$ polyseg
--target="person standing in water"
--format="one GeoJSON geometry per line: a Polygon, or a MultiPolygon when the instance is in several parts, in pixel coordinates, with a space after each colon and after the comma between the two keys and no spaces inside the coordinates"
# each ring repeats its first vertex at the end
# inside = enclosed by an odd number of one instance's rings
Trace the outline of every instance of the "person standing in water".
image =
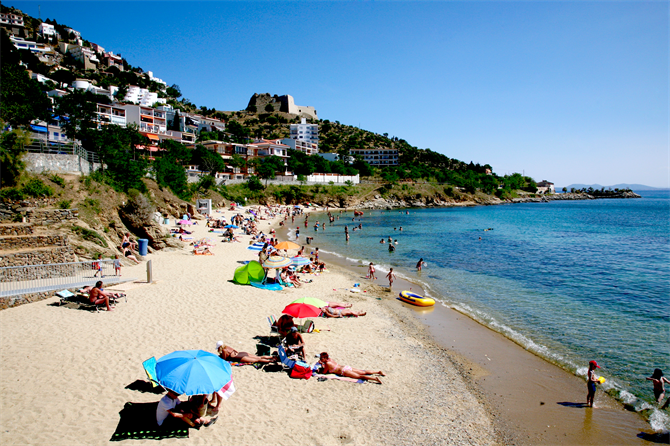
{"type": "MultiPolygon", "coordinates": [[[[653,382],[654,391],[654,395],[656,400],[659,405],[663,399],[665,395],[664,383],[670,383],[670,380],[664,377],[662,370],[657,367],[651,377],[647,377],[646,380],[649,380],[653,382]]],[[[668,407],[670,403],[670,397],[662,407],[663,410],[668,407]]]]}
{"type": "Polygon", "coordinates": [[[417,271],[421,271],[423,266],[425,266],[425,261],[424,263],[423,258],[421,258],[418,262],[416,266],[417,271]]]}
{"type": "Polygon", "coordinates": [[[599,379],[595,373],[595,369],[600,367],[595,360],[589,361],[589,368],[587,374],[587,387],[588,391],[587,396],[587,405],[590,407],[594,407],[594,398],[596,390],[596,383],[599,379]]]}

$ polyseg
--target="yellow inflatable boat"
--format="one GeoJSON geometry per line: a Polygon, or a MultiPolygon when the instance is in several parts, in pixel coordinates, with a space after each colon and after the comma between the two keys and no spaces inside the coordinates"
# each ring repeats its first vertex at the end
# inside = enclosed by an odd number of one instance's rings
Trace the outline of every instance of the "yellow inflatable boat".
{"type": "Polygon", "coordinates": [[[409,291],[402,291],[399,293],[399,297],[402,301],[418,306],[426,307],[428,306],[432,306],[436,303],[432,298],[427,298],[413,293],[409,291]]]}

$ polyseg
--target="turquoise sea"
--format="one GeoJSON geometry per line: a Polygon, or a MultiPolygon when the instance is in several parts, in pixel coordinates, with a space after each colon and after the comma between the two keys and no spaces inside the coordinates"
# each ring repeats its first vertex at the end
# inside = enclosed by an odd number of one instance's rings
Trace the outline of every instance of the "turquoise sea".
{"type": "Polygon", "coordinates": [[[341,217],[323,230],[313,231],[314,221],[328,221],[325,214],[313,214],[306,229],[301,219],[301,237],[314,236],[313,246],[360,264],[375,263],[382,278],[391,266],[398,274],[422,285],[430,296],[465,313],[550,361],[580,376],[586,375],[588,361],[594,359],[603,367],[601,373],[608,380],[602,387],[616,398],[642,412],[655,430],[670,429],[668,413],[655,409],[651,384],[644,379],[659,367],[670,377],[670,191],[640,192],[642,199],[608,199],[454,208],[407,209],[387,211],[365,211],[363,218],[352,221],[353,212],[333,215],[341,217]],[[396,251],[391,253],[380,238],[398,240],[396,251]],[[427,264],[420,273],[414,267],[421,257],[427,264]],[[350,240],[345,242],[344,225],[349,228],[350,240]],[[360,222],[362,230],[352,231],[360,222]]]}

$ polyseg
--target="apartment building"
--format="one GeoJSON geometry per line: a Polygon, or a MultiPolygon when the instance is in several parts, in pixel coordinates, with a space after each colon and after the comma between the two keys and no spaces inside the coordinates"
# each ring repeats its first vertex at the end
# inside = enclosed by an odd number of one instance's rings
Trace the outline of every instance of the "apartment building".
{"type": "Polygon", "coordinates": [[[373,166],[378,167],[391,166],[398,165],[398,149],[380,148],[371,149],[370,147],[365,149],[353,149],[349,151],[350,155],[357,155],[362,157],[365,162],[373,166]]]}
{"type": "Polygon", "coordinates": [[[0,13],[0,25],[16,26],[23,27],[24,25],[24,21],[23,16],[17,14],[9,13],[0,13]]]}
{"type": "Polygon", "coordinates": [[[42,22],[39,27],[37,32],[43,36],[56,36],[57,34],[53,25],[43,22],[42,22]]]}
{"type": "Polygon", "coordinates": [[[126,110],[126,123],[136,123],[139,127],[139,132],[148,137],[153,143],[157,144],[160,140],[160,135],[165,135],[167,130],[165,112],[161,110],[134,104],[124,104],[120,106],[126,110]]]}
{"type": "Polygon", "coordinates": [[[233,143],[214,140],[203,141],[202,143],[205,147],[220,155],[226,163],[226,171],[222,173],[224,178],[235,179],[243,179],[254,172],[253,167],[246,166],[238,167],[234,167],[229,164],[229,160],[233,158],[233,155],[236,155],[247,161],[254,152],[254,148],[250,149],[244,144],[233,143]]]}
{"type": "Polygon", "coordinates": [[[98,124],[96,128],[100,129],[106,125],[118,125],[122,127],[126,127],[126,111],[124,107],[120,105],[97,104],[96,116],[96,120],[98,124]]]}
{"type": "Polygon", "coordinates": [[[34,53],[40,54],[41,53],[52,53],[54,52],[53,48],[49,45],[45,44],[37,43],[33,41],[29,41],[23,38],[10,35],[9,37],[14,47],[20,50],[28,50],[34,53]]]}
{"type": "Polygon", "coordinates": [[[318,144],[314,143],[297,139],[286,138],[281,140],[282,143],[288,146],[293,150],[297,150],[307,154],[307,155],[311,155],[319,153],[318,144]]]}
{"type": "Polygon", "coordinates": [[[155,103],[159,103],[164,104],[167,100],[164,98],[159,98],[157,93],[149,91],[148,89],[137,87],[139,86],[130,86],[126,95],[124,99],[125,101],[140,105],[140,106],[149,107],[153,106],[155,103]]]}
{"type": "Polygon", "coordinates": [[[118,90],[118,87],[110,85],[109,89],[102,88],[92,84],[89,80],[83,79],[77,79],[72,83],[72,87],[78,89],[91,92],[96,94],[101,95],[107,96],[110,100],[114,100],[114,96],[118,90]]]}
{"type": "Polygon", "coordinates": [[[319,139],[319,126],[316,124],[308,124],[305,118],[301,118],[301,124],[290,124],[290,138],[296,140],[306,141],[318,145],[319,139]]]}
{"type": "Polygon", "coordinates": [[[106,52],[101,57],[101,63],[103,67],[113,67],[111,66],[117,67],[120,71],[124,70],[123,62],[121,56],[116,55],[112,52],[106,52]]]}

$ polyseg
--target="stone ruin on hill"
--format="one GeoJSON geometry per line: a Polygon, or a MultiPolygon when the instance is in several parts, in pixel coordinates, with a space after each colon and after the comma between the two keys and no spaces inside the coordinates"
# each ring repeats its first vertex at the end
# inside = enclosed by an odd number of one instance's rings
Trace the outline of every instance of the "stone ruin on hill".
{"type": "Polygon", "coordinates": [[[301,106],[295,104],[294,99],[291,95],[273,96],[268,93],[259,94],[255,93],[250,99],[246,110],[253,112],[255,106],[255,113],[264,113],[269,112],[266,108],[269,103],[272,107],[274,112],[281,112],[293,114],[299,117],[318,120],[317,112],[315,108],[310,106],[301,106]]]}

